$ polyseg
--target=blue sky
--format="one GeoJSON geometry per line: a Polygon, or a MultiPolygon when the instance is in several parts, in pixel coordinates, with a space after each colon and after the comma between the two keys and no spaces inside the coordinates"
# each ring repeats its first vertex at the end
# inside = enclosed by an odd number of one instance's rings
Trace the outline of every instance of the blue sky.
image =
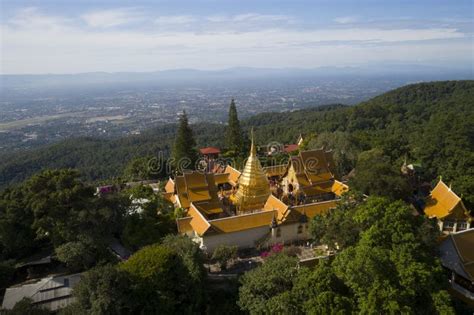
{"type": "Polygon", "coordinates": [[[472,1],[373,1],[257,1],[238,0],[232,1],[158,1],[44,1],[3,1],[1,5],[0,29],[1,33],[1,73],[72,73],[102,71],[112,72],[127,71],[150,71],[181,68],[220,69],[232,67],[311,68],[326,66],[364,66],[372,64],[405,64],[434,65],[446,67],[472,67],[474,55],[473,33],[474,29],[472,1]]]}

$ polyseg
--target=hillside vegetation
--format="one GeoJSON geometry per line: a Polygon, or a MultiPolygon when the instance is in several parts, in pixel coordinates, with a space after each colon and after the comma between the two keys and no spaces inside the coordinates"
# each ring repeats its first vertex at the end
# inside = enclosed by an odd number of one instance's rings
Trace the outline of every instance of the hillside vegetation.
{"type": "MultiPolygon", "coordinates": [[[[424,179],[433,180],[441,174],[445,182],[451,183],[458,194],[463,194],[469,204],[474,204],[474,197],[468,193],[474,190],[474,81],[446,81],[410,85],[394,90],[352,107],[333,105],[287,113],[268,113],[260,114],[242,122],[242,128],[247,131],[251,126],[255,127],[257,142],[263,144],[271,142],[293,143],[301,132],[306,138],[305,146],[309,148],[324,145],[334,150],[338,161],[342,163],[341,172],[348,172],[356,163],[360,153],[376,148],[382,151],[394,166],[399,168],[405,158],[410,163],[421,164],[424,179]]],[[[127,163],[135,156],[156,155],[161,151],[167,157],[174,137],[176,125],[168,125],[153,129],[140,135],[111,140],[101,140],[86,138],[71,139],[39,149],[11,154],[4,153],[0,167],[0,188],[20,181],[45,168],[78,168],[87,180],[98,180],[120,176],[127,163]]],[[[211,145],[222,147],[225,142],[223,125],[200,124],[193,127],[198,146],[211,145]]]]}

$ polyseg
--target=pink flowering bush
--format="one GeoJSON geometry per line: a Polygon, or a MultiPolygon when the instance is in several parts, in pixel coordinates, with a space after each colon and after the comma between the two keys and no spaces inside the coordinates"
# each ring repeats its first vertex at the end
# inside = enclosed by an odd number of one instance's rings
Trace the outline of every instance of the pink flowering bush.
{"type": "Polygon", "coordinates": [[[272,246],[269,251],[265,251],[260,254],[260,257],[264,259],[267,258],[272,255],[278,253],[282,252],[284,247],[283,244],[277,243],[272,246]]]}

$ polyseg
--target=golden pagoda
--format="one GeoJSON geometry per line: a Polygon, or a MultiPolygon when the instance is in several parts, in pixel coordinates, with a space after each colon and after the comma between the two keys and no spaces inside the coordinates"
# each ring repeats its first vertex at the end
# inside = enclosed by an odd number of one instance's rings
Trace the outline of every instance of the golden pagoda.
{"type": "Polygon", "coordinates": [[[252,210],[257,210],[262,209],[269,196],[271,194],[267,177],[258,159],[254,142],[253,129],[251,135],[251,146],[250,155],[248,158],[243,171],[238,180],[238,190],[235,196],[235,200],[234,202],[237,208],[237,213],[242,214],[248,212],[252,212],[252,210]]]}

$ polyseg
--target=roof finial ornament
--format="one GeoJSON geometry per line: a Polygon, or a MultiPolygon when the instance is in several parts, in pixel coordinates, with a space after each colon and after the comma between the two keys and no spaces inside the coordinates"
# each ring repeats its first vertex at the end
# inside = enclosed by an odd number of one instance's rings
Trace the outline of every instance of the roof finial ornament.
{"type": "Polygon", "coordinates": [[[251,153],[250,151],[251,156],[256,156],[256,150],[254,140],[254,130],[252,126],[251,131],[251,153]]]}
{"type": "Polygon", "coordinates": [[[452,188],[452,180],[449,185],[449,189],[451,192],[452,188]]]}

